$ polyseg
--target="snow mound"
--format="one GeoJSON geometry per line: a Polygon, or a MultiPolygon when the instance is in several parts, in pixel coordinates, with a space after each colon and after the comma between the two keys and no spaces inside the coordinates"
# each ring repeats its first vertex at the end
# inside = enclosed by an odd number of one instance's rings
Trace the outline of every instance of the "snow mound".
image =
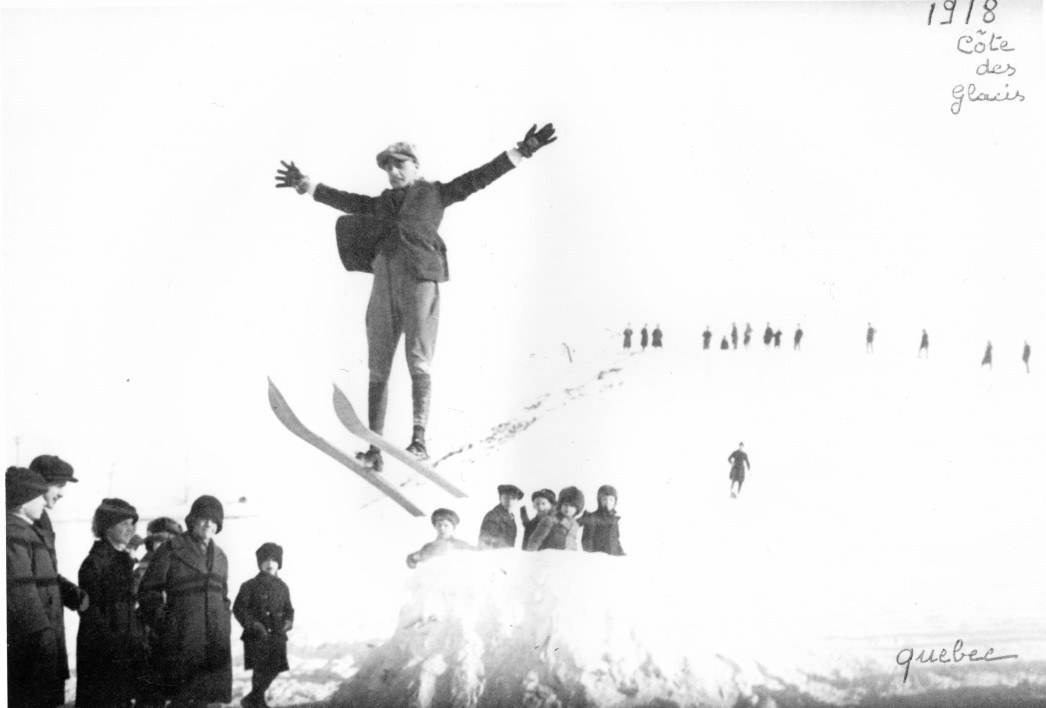
{"type": "Polygon", "coordinates": [[[601,554],[549,551],[533,553],[506,550],[442,557],[419,568],[408,581],[409,603],[402,609],[394,636],[370,655],[355,677],[334,696],[332,705],[405,706],[634,706],[677,705],[730,706],[747,692],[740,687],[737,666],[719,656],[700,636],[700,628],[679,620],[680,603],[692,606],[693,601],[652,582],[645,597],[637,597],[634,584],[622,581],[641,570],[631,558],[615,558],[601,554]]]}

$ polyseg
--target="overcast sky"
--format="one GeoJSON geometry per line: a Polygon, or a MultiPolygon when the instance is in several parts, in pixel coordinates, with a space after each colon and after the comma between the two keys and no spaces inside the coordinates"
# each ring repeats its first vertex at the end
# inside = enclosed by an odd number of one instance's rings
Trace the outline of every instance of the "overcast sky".
{"type": "Polygon", "coordinates": [[[330,381],[341,375],[357,399],[366,381],[363,321],[370,276],[343,272],[333,242],[335,211],[272,185],[279,159],[294,160],[309,176],[344,189],[375,195],[387,186],[373,156],[394,140],[415,142],[426,177],[447,180],[498,155],[535,123],[553,122],[561,139],[483,192],[450,209],[441,229],[451,256],[437,359],[437,391],[508,377],[516,360],[554,355],[561,342],[610,347],[625,324],[661,323],[670,336],[690,340],[707,324],[720,330],[733,320],[803,327],[826,347],[859,346],[867,320],[913,351],[925,326],[958,357],[976,358],[988,337],[1008,356],[1042,337],[1044,262],[1041,3],[1001,2],[996,23],[927,27],[927,3],[811,3],[452,6],[3,11],[2,19],[3,281],[3,450],[9,463],[56,451],[96,477],[183,476],[184,471],[289,464],[265,445],[279,431],[266,408],[265,377],[272,375],[298,397],[327,401],[330,381]],[[956,52],[957,37],[983,27],[1009,38],[1014,77],[977,77],[978,59],[956,52]],[[1021,90],[1026,102],[969,103],[951,115],[952,86],[969,81],[1021,90]]]}

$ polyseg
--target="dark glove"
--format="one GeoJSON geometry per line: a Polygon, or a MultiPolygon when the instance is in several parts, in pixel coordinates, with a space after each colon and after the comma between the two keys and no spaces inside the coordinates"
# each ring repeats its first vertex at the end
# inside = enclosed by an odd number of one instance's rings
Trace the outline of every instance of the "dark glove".
{"type": "Polygon", "coordinates": [[[301,187],[307,183],[307,179],[296,166],[293,161],[289,164],[281,160],[284,169],[278,169],[276,177],[277,183],[276,188],[293,188],[302,193],[301,187]]]}
{"type": "Polygon", "coordinates": [[[555,131],[551,123],[548,123],[538,131],[535,123],[527,133],[523,141],[517,144],[517,150],[526,158],[532,157],[535,152],[541,148],[559,139],[553,135],[555,131]]]}

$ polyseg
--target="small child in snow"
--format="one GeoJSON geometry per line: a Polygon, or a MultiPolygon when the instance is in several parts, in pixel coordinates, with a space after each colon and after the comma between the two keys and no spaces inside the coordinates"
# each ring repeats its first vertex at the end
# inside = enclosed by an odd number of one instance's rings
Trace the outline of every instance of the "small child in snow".
{"type": "Polygon", "coordinates": [[[437,536],[435,540],[426,544],[419,550],[408,555],[406,560],[408,567],[413,569],[420,563],[442,555],[456,551],[469,550],[476,550],[473,546],[454,537],[455,530],[460,521],[459,517],[452,509],[439,508],[432,513],[431,522],[436,531],[437,536]]]}
{"type": "Polygon", "coordinates": [[[524,550],[532,551],[550,549],[580,551],[580,535],[581,527],[576,517],[580,514],[584,507],[584,494],[578,489],[572,486],[560,490],[558,510],[553,514],[549,514],[541,517],[524,550]]]}
{"type": "Polygon", "coordinates": [[[609,485],[603,485],[597,492],[597,511],[585,514],[580,521],[583,528],[582,537],[582,547],[585,552],[601,552],[617,556],[625,555],[620,543],[619,532],[619,518],[615,509],[618,496],[616,489],[609,485]]]}
{"type": "Polygon", "coordinates": [[[283,548],[271,541],[257,548],[256,557],[259,570],[258,575],[242,584],[233,605],[233,614],[243,627],[244,659],[245,669],[253,669],[252,690],[240,701],[243,708],[268,708],[265,693],[278,674],[289,669],[287,658],[287,633],[293,626],[294,612],[288,587],[277,575],[282,566],[283,548]]]}
{"type": "Polygon", "coordinates": [[[532,494],[532,502],[536,512],[534,517],[530,518],[526,507],[521,507],[520,513],[524,528],[524,532],[522,544],[524,550],[528,550],[527,545],[530,538],[537,526],[541,518],[553,512],[556,501],[556,494],[550,489],[542,489],[532,494]]]}
{"type": "Polygon", "coordinates": [[[498,485],[499,503],[484,516],[481,525],[478,543],[479,548],[486,549],[513,548],[515,544],[517,529],[514,512],[524,494],[517,486],[510,484],[498,485]]]}

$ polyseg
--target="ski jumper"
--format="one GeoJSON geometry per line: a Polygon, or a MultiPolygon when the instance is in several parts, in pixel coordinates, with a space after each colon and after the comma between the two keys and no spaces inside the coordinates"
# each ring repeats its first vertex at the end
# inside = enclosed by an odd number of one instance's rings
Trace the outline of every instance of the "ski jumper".
{"type": "Polygon", "coordinates": [[[379,435],[383,433],[388,381],[394,354],[401,335],[405,337],[405,352],[412,381],[414,425],[424,428],[427,423],[431,392],[431,364],[434,356],[439,317],[439,283],[449,280],[447,248],[438,231],[445,208],[484,188],[514,168],[520,158],[504,151],[494,160],[447,183],[419,180],[409,186],[387,189],[375,197],[340,191],[320,183],[316,186],[313,196],[316,201],[353,215],[339,219],[338,231],[341,256],[346,269],[373,273],[374,277],[366,317],[370,390],[368,411],[370,428],[379,435]]]}

